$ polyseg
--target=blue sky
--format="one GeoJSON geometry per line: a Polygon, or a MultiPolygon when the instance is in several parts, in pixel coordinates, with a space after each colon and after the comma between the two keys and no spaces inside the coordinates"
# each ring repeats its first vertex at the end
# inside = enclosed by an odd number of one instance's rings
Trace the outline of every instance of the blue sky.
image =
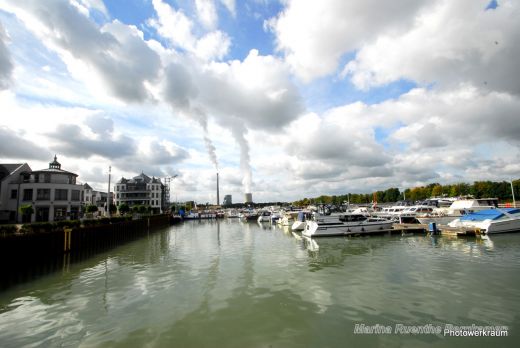
{"type": "Polygon", "coordinates": [[[256,201],[291,200],[320,195],[370,191],[395,187],[404,188],[436,182],[447,183],[480,180],[498,180],[519,176],[518,126],[520,83],[514,78],[516,69],[519,6],[513,1],[397,1],[389,3],[333,0],[325,2],[258,0],[136,0],[128,1],[76,0],[28,1],[0,0],[0,73],[1,141],[14,145],[0,149],[1,162],[27,162],[35,169],[46,166],[55,152],[67,168],[78,173],[82,182],[104,188],[109,164],[115,177],[130,177],[142,171],[160,177],[176,175],[174,193],[181,199],[214,202],[215,170],[220,172],[222,192],[242,201],[244,192],[252,192],[256,201]]]}

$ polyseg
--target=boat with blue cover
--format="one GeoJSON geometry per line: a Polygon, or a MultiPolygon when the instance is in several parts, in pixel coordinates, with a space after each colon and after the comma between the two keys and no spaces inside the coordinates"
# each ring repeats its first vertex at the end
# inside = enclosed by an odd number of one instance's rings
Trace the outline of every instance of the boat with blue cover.
{"type": "Polygon", "coordinates": [[[520,208],[497,208],[495,209],[491,209],[483,210],[471,213],[454,220],[447,225],[450,227],[478,228],[482,234],[490,234],[512,232],[520,232],[520,208]]]}

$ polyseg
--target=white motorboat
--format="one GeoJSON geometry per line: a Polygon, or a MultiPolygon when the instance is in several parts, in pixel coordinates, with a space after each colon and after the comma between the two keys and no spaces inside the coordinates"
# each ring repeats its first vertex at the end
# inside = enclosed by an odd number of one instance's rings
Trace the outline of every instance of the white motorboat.
{"type": "Polygon", "coordinates": [[[410,206],[395,214],[394,219],[395,221],[399,221],[400,223],[405,222],[417,222],[417,216],[421,214],[430,214],[434,211],[434,207],[429,205],[414,205],[410,206]]]}
{"type": "Polygon", "coordinates": [[[429,213],[421,213],[416,215],[416,219],[422,224],[428,224],[433,222],[439,225],[446,225],[457,218],[467,214],[483,210],[493,209],[498,207],[498,198],[481,198],[479,199],[469,198],[455,200],[448,208],[438,208],[429,213]]]}
{"type": "Polygon", "coordinates": [[[284,211],[282,218],[277,221],[277,225],[278,224],[282,226],[292,226],[292,225],[297,218],[299,211],[286,211],[285,213],[284,211]]]}
{"type": "Polygon", "coordinates": [[[375,216],[388,219],[394,219],[405,209],[412,204],[408,201],[399,201],[394,205],[387,207],[383,207],[381,210],[374,213],[375,216]]]}
{"type": "Polygon", "coordinates": [[[520,232],[520,208],[497,208],[495,209],[491,209],[483,210],[468,214],[454,220],[447,225],[450,227],[461,227],[478,228],[484,234],[490,234],[512,232],[520,232]]]}
{"type": "Polygon", "coordinates": [[[258,213],[258,217],[257,221],[261,223],[262,222],[269,222],[271,221],[271,217],[272,213],[269,211],[261,211],[258,213]]]}
{"type": "Polygon", "coordinates": [[[309,211],[300,211],[297,216],[296,220],[291,226],[291,230],[296,231],[302,231],[305,229],[306,223],[309,219],[312,219],[312,213],[309,211]]]}
{"type": "Polygon", "coordinates": [[[305,229],[302,233],[304,236],[311,237],[340,236],[345,235],[350,235],[362,233],[373,233],[385,231],[392,229],[393,222],[387,219],[376,217],[368,217],[364,220],[347,222],[326,220],[324,221],[315,221],[313,220],[307,221],[305,229]]]}

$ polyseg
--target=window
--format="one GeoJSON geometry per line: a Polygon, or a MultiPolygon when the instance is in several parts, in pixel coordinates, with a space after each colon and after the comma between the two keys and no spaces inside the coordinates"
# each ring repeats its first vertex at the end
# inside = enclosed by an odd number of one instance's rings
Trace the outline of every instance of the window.
{"type": "Polygon", "coordinates": [[[58,201],[64,201],[68,200],[68,190],[66,189],[55,189],[55,200],[58,201]]]}
{"type": "Polygon", "coordinates": [[[78,190],[71,190],[71,201],[79,201],[80,199],[80,191],[78,190]]]}
{"type": "Polygon", "coordinates": [[[37,189],[37,200],[50,200],[50,189],[37,189]]]}
{"type": "Polygon", "coordinates": [[[24,189],[23,194],[23,201],[32,201],[33,199],[33,189],[24,189]]]}
{"type": "Polygon", "coordinates": [[[44,176],[44,182],[46,183],[50,183],[51,181],[51,175],[49,173],[45,173],[44,176]]]}
{"type": "Polygon", "coordinates": [[[12,189],[14,190],[11,190],[11,194],[10,198],[12,199],[16,199],[17,197],[17,193],[18,193],[16,189],[12,189]]]}
{"type": "Polygon", "coordinates": [[[30,182],[30,174],[28,173],[22,173],[21,176],[22,174],[22,179],[24,183],[26,183],[30,182]]]}

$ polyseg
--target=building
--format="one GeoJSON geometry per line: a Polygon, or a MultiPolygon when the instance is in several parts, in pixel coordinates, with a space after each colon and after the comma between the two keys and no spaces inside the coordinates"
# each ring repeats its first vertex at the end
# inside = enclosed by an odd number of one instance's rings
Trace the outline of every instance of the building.
{"type": "Polygon", "coordinates": [[[75,183],[78,175],[61,169],[61,165],[55,156],[53,162],[49,163],[49,168],[40,170],[32,171],[29,166],[25,164],[14,173],[9,176],[7,185],[9,193],[9,198],[6,204],[10,217],[9,221],[14,222],[36,222],[53,221],[69,219],[78,219],[81,211],[84,185],[75,183]],[[34,211],[30,216],[22,216],[18,209],[23,205],[31,205],[34,211]]]}
{"type": "Polygon", "coordinates": [[[87,183],[86,182],[83,186],[83,198],[82,200],[84,205],[90,205],[94,204],[94,198],[93,200],[94,191],[92,187],[87,183]]]}
{"type": "Polygon", "coordinates": [[[231,206],[232,204],[232,195],[225,195],[224,197],[223,204],[221,205],[226,206],[231,206]]]}
{"type": "Polygon", "coordinates": [[[0,223],[16,222],[16,220],[18,209],[18,202],[17,198],[20,191],[19,185],[21,173],[30,173],[31,169],[27,163],[21,163],[17,164],[0,164],[0,223]]]}
{"type": "MultiPolygon", "coordinates": [[[[87,183],[83,184],[84,191],[84,195],[82,200],[85,206],[88,205],[96,205],[100,210],[104,210],[106,208],[107,196],[107,192],[99,191],[95,190],[87,183]]],[[[110,200],[111,204],[114,204],[114,193],[110,191],[110,200]]]]}
{"type": "Polygon", "coordinates": [[[253,203],[252,194],[253,193],[245,193],[245,202],[246,204],[251,203],[253,203]]]}
{"type": "Polygon", "coordinates": [[[167,210],[169,202],[166,202],[166,186],[157,178],[153,177],[151,178],[142,172],[141,174],[131,179],[122,178],[115,184],[114,189],[115,197],[114,202],[116,206],[125,202],[129,207],[142,205],[151,207],[154,213],[161,213],[167,210]]]}

